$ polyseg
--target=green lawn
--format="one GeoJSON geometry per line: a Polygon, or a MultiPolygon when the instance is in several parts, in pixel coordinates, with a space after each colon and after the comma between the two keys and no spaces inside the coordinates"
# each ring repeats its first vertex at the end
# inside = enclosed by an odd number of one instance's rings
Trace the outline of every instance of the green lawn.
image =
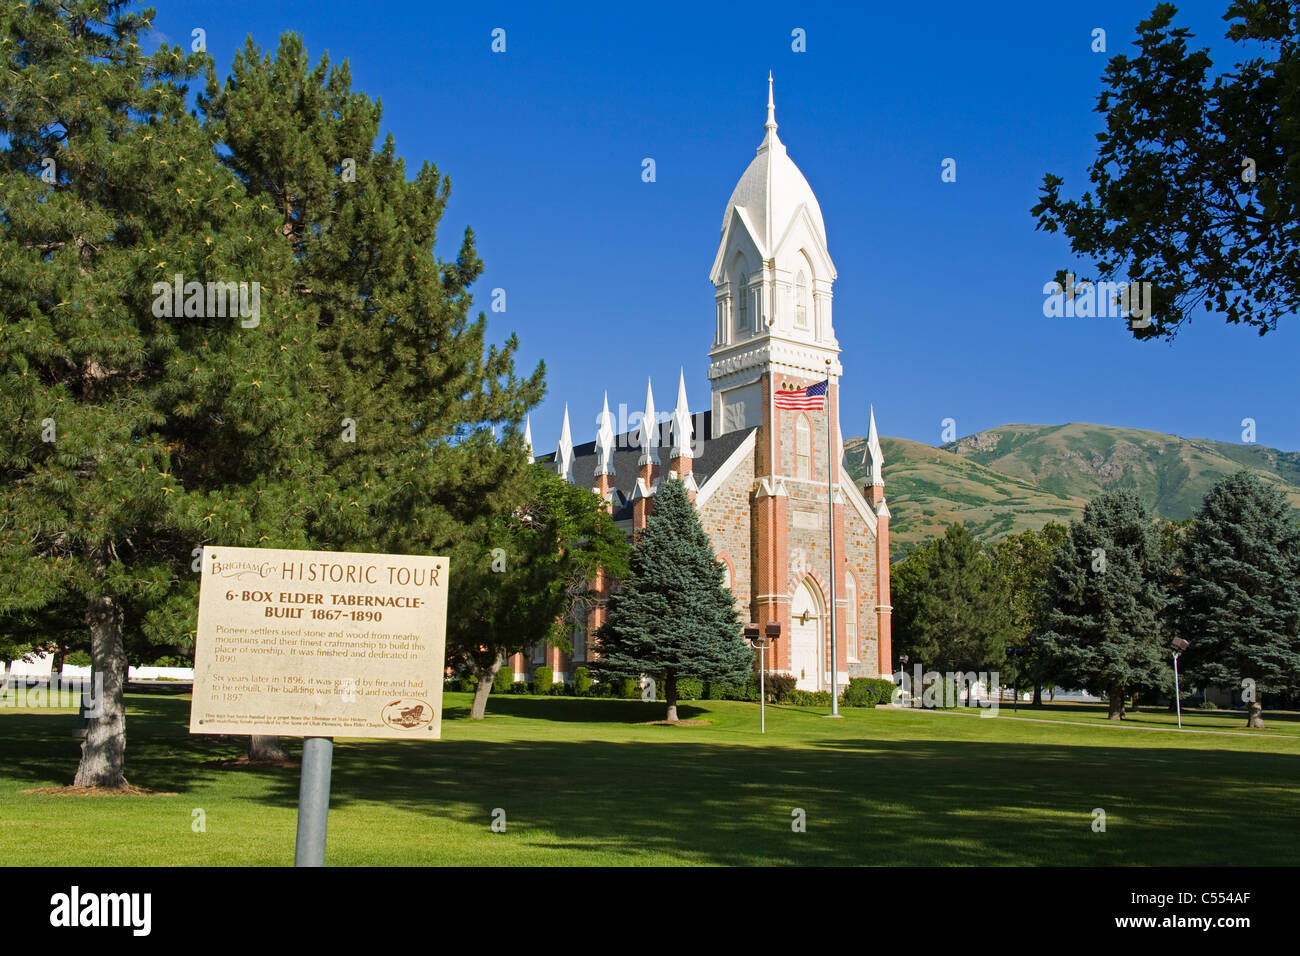
{"type": "MultiPolygon", "coordinates": [[[[636,726],[662,716],[662,705],[610,700],[510,697],[492,700],[486,722],[468,721],[468,695],[448,694],[443,740],[435,742],[340,741],[336,747],[327,860],[338,865],[753,864],[1300,864],[1294,821],[1300,818],[1300,738],[1159,733],[1091,725],[1085,712],[1050,708],[1044,716],[1071,720],[1062,724],[883,710],[847,710],[843,721],[827,720],[813,709],[769,708],[767,737],[757,734],[758,706],[728,701],[684,704],[681,717],[712,721],[697,727],[636,726]],[[491,832],[493,808],[505,809],[507,832],[491,832]],[[794,808],[806,811],[807,832],[791,832],[794,808]],[[1106,833],[1092,831],[1093,808],[1106,810],[1106,833]]],[[[128,777],[133,784],[176,796],[91,798],[21,793],[26,789],[70,783],[78,752],[68,711],[0,709],[0,864],[282,865],[292,862],[298,777],[294,769],[232,770],[216,764],[241,752],[241,739],[188,735],[188,697],[135,693],[129,696],[128,777]],[[192,810],[204,810],[207,832],[192,832],[192,810]]],[[[1236,715],[1197,714],[1218,728],[1240,730],[1236,715]]]]}
{"type": "MultiPolygon", "coordinates": [[[[1014,712],[1010,702],[1002,702],[1000,706],[999,716],[1057,721],[1064,720],[1111,726],[1160,728],[1177,730],[1179,717],[1174,711],[1161,707],[1141,707],[1135,711],[1130,707],[1126,718],[1121,722],[1108,720],[1105,705],[1058,702],[1045,702],[1041,708],[1033,708],[1022,702],[1018,710],[1014,712]]],[[[1264,711],[1264,730],[1247,729],[1245,711],[1186,708],[1182,712],[1182,725],[1184,729],[1237,733],[1252,735],[1288,735],[1300,737],[1300,713],[1284,711],[1264,711]]]]}

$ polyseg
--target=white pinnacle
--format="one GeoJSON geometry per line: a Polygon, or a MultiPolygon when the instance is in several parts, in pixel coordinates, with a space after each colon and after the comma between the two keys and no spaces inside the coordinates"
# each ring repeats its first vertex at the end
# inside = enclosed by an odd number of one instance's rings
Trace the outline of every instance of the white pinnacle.
{"type": "Polygon", "coordinates": [[[606,391],[603,409],[599,419],[596,441],[597,463],[595,475],[608,475],[613,476],[615,472],[613,457],[615,440],[608,403],[608,396],[606,391]]]}
{"type": "Polygon", "coordinates": [[[874,407],[871,405],[868,437],[864,453],[863,464],[870,464],[870,484],[874,486],[884,486],[882,473],[883,457],[874,416],[874,407]]]}
{"type": "Polygon", "coordinates": [[[638,465],[659,464],[658,446],[659,442],[659,429],[654,404],[651,384],[649,379],[647,385],[646,405],[640,427],[639,439],[642,449],[638,465]]]}
{"type": "Polygon", "coordinates": [[[771,70],[769,72],[769,91],[767,107],[767,119],[765,125],[765,129],[769,129],[775,131],[777,127],[774,114],[773,79],[771,70]]]}
{"type": "Polygon", "coordinates": [[[531,433],[530,416],[526,416],[526,420],[524,436],[524,442],[530,464],[534,463],[535,459],[534,448],[531,433]]]}
{"type": "Polygon", "coordinates": [[[691,439],[693,430],[684,380],[684,369],[680,371],[678,396],[676,407],[674,412],[672,429],[673,440],[670,458],[693,458],[691,439]]]}
{"type": "Polygon", "coordinates": [[[556,455],[556,474],[562,477],[567,482],[573,483],[573,447],[567,402],[566,403],[561,435],[556,455]]]}

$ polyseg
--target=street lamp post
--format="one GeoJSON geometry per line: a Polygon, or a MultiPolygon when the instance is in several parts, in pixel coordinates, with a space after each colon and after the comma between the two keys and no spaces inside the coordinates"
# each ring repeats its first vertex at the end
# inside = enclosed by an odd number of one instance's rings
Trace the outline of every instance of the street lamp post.
{"type": "Polygon", "coordinates": [[[1180,656],[1189,646],[1189,641],[1180,637],[1176,637],[1172,642],[1174,671],[1175,677],[1175,692],[1176,706],[1178,717],[1178,727],[1181,731],[1181,699],[1179,682],[1178,661],[1180,656]]]}
{"type": "Polygon", "coordinates": [[[744,635],[747,642],[760,651],[760,733],[765,734],[765,650],[769,647],[774,645],[780,634],[780,622],[767,622],[765,629],[765,633],[761,634],[758,624],[745,624],[744,629],[744,635]]]}
{"type": "MultiPolygon", "coordinates": [[[[899,685],[900,691],[904,691],[904,682],[906,678],[906,665],[910,659],[909,655],[900,655],[898,659],[900,664],[900,678],[899,685]]],[[[907,706],[912,707],[911,693],[907,691],[904,695],[907,699],[907,706]]]]}

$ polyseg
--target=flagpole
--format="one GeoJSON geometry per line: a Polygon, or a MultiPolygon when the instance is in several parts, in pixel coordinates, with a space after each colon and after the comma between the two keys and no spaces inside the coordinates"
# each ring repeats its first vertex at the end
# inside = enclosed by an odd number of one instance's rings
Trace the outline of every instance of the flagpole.
{"type": "Polygon", "coordinates": [[[831,358],[826,360],[826,383],[825,404],[827,423],[828,503],[830,541],[829,554],[830,558],[829,613],[831,664],[831,717],[839,717],[838,704],[837,642],[836,631],[836,564],[834,514],[834,461],[830,388],[831,358]]]}

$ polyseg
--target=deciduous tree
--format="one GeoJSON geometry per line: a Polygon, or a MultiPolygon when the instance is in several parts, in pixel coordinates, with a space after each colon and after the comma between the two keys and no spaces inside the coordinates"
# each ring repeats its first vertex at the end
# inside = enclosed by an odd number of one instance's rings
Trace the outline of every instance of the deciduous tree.
{"type": "Polygon", "coordinates": [[[1172,337],[1199,309],[1218,311],[1229,323],[1249,325],[1263,335],[1300,307],[1300,108],[1299,5],[1292,1],[1233,0],[1223,18],[1231,23],[1226,37],[1243,44],[1242,59],[1216,76],[1208,50],[1189,49],[1190,31],[1175,25],[1176,7],[1162,3],[1138,26],[1137,55],[1117,55],[1110,60],[1096,110],[1107,124],[1088,174],[1094,189],[1075,200],[1062,198],[1063,178],[1046,174],[1039,203],[1031,211],[1042,230],[1064,232],[1074,253],[1094,262],[1101,280],[1150,282],[1152,315],[1130,323],[1135,338],[1172,337]]]}

